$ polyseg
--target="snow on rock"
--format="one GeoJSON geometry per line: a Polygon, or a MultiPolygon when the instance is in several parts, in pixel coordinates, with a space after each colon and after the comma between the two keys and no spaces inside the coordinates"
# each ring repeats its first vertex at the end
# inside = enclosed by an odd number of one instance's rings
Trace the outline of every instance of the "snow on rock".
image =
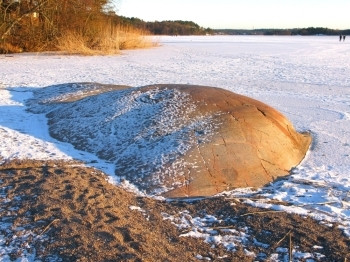
{"type": "Polygon", "coordinates": [[[206,141],[215,127],[211,115],[199,115],[192,118],[190,116],[196,111],[196,106],[191,103],[187,94],[172,88],[150,88],[144,92],[139,88],[130,88],[114,92],[105,92],[101,94],[82,98],[83,94],[90,93],[91,85],[79,85],[71,84],[46,88],[36,91],[33,99],[29,101],[30,111],[37,113],[46,113],[49,119],[50,134],[61,141],[72,143],[77,149],[87,151],[95,154],[99,157],[115,164],[115,174],[120,177],[128,179],[149,193],[156,193],[171,189],[177,184],[183,174],[174,172],[174,167],[186,165],[184,161],[178,158],[186,153],[193,145],[195,139],[191,139],[193,136],[202,141],[206,141]],[[65,93],[57,95],[57,89],[71,90],[70,96],[65,93]],[[66,99],[70,101],[77,97],[80,99],[69,104],[66,99]],[[170,182],[166,184],[164,177],[170,178],[170,182]]]}
{"type": "Polygon", "coordinates": [[[228,189],[245,186],[259,187],[271,181],[276,177],[288,174],[289,170],[300,162],[306,154],[311,140],[309,135],[296,133],[290,122],[274,109],[257,101],[219,88],[184,85],[157,85],[135,88],[123,88],[93,84],[67,84],[40,89],[34,92],[34,96],[28,103],[30,111],[37,113],[46,113],[49,120],[49,129],[52,136],[61,141],[73,144],[77,149],[89,152],[115,165],[115,174],[130,181],[149,194],[163,194],[173,197],[212,195],[228,189]]]}

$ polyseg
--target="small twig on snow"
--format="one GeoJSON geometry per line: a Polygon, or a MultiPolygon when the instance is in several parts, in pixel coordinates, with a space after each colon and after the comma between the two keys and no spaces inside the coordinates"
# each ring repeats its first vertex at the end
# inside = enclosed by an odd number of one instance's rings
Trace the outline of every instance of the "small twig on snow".
{"type": "Polygon", "coordinates": [[[284,211],[278,211],[271,210],[267,211],[261,211],[246,213],[239,216],[241,217],[251,215],[260,214],[271,213],[275,213],[286,212],[284,211]]]}
{"type": "Polygon", "coordinates": [[[49,223],[39,235],[40,236],[44,234],[49,228],[51,225],[57,221],[59,221],[59,219],[55,219],[50,223],[49,223]]]}
{"type": "Polygon", "coordinates": [[[290,230],[289,237],[289,261],[292,262],[293,260],[293,256],[292,252],[293,254],[292,245],[292,234],[290,230]]]}
{"type": "Polygon", "coordinates": [[[289,234],[290,236],[290,234],[292,230],[289,230],[287,234],[285,234],[285,236],[277,242],[274,246],[278,246],[289,234]]]}

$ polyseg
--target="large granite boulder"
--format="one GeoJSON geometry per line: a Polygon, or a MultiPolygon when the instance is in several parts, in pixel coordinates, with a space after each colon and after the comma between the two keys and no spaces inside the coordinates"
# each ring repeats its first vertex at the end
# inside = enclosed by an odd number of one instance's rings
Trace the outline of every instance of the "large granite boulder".
{"type": "Polygon", "coordinates": [[[217,88],[201,86],[177,85],[156,85],[133,88],[122,86],[110,86],[91,84],[69,84],[56,86],[37,91],[30,105],[32,112],[47,113],[51,135],[62,141],[72,143],[76,148],[94,153],[101,158],[115,163],[115,175],[130,181],[147,193],[169,197],[208,196],[239,187],[260,187],[272,181],[278,177],[288,175],[291,169],[300,163],[309,148],[311,138],[309,134],[296,132],[292,124],[282,114],[265,104],[247,97],[217,88]]]}
{"type": "Polygon", "coordinates": [[[184,157],[185,161],[193,164],[186,166],[187,182],[182,186],[165,193],[169,196],[187,196],[212,195],[229,189],[240,187],[260,187],[274,180],[278,177],[288,175],[290,170],[302,161],[312,141],[309,133],[297,133],[291,122],[286,119],[281,113],[269,106],[256,100],[221,89],[208,87],[194,86],[189,87],[183,86],[178,88],[189,93],[193,101],[198,106],[196,111],[200,114],[209,114],[214,116],[218,126],[213,133],[208,142],[200,144],[188,151],[184,157]]]}

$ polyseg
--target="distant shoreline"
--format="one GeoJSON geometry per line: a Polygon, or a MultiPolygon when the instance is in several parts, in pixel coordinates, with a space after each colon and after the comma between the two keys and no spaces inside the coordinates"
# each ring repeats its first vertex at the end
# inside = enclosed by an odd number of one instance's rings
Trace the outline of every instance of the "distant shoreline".
{"type": "Polygon", "coordinates": [[[253,29],[249,30],[243,29],[213,29],[213,33],[215,34],[236,35],[306,35],[304,36],[311,35],[325,35],[329,36],[342,34],[343,35],[350,35],[350,29],[342,30],[325,28],[321,27],[311,27],[307,28],[303,28],[285,29],[253,29]]]}

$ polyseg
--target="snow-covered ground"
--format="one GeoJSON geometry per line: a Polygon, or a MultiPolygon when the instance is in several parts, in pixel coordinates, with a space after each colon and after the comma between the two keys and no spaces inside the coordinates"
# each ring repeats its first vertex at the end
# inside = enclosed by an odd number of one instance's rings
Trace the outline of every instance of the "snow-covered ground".
{"type": "Polygon", "coordinates": [[[173,83],[203,85],[221,87],[257,99],[274,107],[288,117],[299,131],[311,130],[313,137],[313,145],[308,155],[301,165],[294,169],[291,176],[287,179],[276,182],[256,192],[245,189],[225,193],[228,197],[233,196],[249,197],[263,196],[264,200],[246,200],[253,205],[309,215],[326,223],[338,222],[346,234],[350,236],[350,42],[339,42],[338,37],[318,36],[311,37],[243,36],[191,36],[187,37],[158,37],[160,46],[153,49],[125,51],[121,55],[111,56],[65,56],[54,54],[30,54],[0,55],[0,162],[17,158],[46,159],[79,159],[89,162],[97,162],[96,166],[110,174],[114,173],[113,168],[107,163],[98,160],[96,156],[75,149],[70,144],[59,142],[49,136],[45,116],[38,114],[31,114],[26,111],[25,101],[32,97],[32,91],[38,88],[64,83],[81,82],[95,82],[107,84],[138,86],[150,84],[173,83]],[[283,201],[294,204],[290,206],[270,204],[270,199],[283,201]]]}

